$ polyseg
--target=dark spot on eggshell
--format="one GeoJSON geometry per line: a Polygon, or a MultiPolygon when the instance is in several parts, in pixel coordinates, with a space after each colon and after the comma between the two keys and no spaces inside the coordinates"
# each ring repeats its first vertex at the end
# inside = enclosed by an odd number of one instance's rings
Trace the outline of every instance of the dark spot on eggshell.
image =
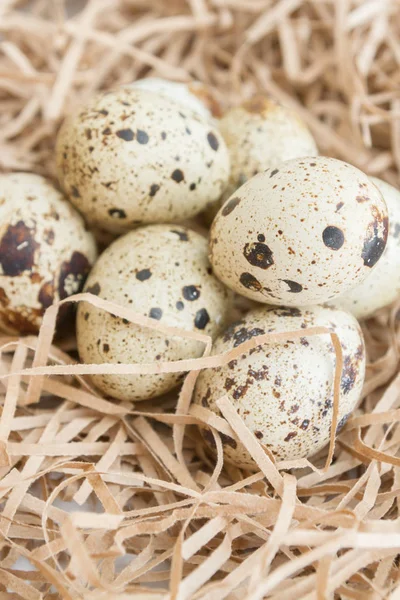
{"type": "Polygon", "coordinates": [[[263,433],[260,431],[255,431],[254,434],[258,439],[262,439],[263,437],[263,433]]]}
{"type": "Polygon", "coordinates": [[[49,245],[53,245],[55,237],[55,234],[53,230],[51,229],[45,229],[44,232],[43,237],[45,242],[49,245]]]}
{"type": "Polygon", "coordinates": [[[210,320],[209,314],[205,308],[204,308],[197,311],[195,317],[194,321],[195,327],[201,330],[205,329],[210,320]]]}
{"type": "Polygon", "coordinates": [[[86,256],[81,253],[82,252],[74,251],[69,261],[65,261],[61,264],[58,282],[58,291],[60,299],[63,299],[70,295],[70,292],[66,289],[72,287],[73,293],[79,292],[82,288],[90,269],[90,264],[86,256]]]}
{"type": "Polygon", "coordinates": [[[301,424],[300,427],[302,430],[307,430],[309,426],[310,422],[310,420],[308,419],[304,419],[301,424]]]}
{"type": "Polygon", "coordinates": [[[171,232],[177,235],[181,241],[188,241],[188,234],[184,231],[175,230],[171,230],[171,232]]]}
{"type": "Polygon", "coordinates": [[[251,274],[247,272],[245,272],[241,274],[240,279],[240,283],[246,288],[257,292],[262,291],[262,284],[251,274]]]}
{"type": "Polygon", "coordinates": [[[290,280],[283,279],[279,281],[282,281],[288,285],[289,289],[288,291],[291,293],[298,293],[302,292],[303,288],[304,287],[300,284],[294,281],[290,280]]]}
{"type": "Polygon", "coordinates": [[[266,270],[274,264],[273,253],[269,247],[265,244],[258,242],[250,244],[245,244],[244,248],[243,253],[247,261],[253,266],[266,270]]]}
{"type": "Polygon", "coordinates": [[[219,143],[217,138],[215,134],[213,132],[209,132],[207,135],[207,139],[210,146],[214,151],[217,151],[219,147],[219,143]]]}
{"type": "Polygon", "coordinates": [[[125,128],[127,129],[123,129],[116,131],[116,135],[121,139],[128,142],[133,140],[135,136],[134,132],[129,128],[125,128]]]}
{"type": "Polygon", "coordinates": [[[187,285],[189,286],[184,286],[182,289],[182,294],[184,298],[188,301],[193,301],[197,300],[200,296],[200,291],[198,287],[194,285],[187,285]]]}
{"type": "Polygon", "coordinates": [[[180,311],[184,309],[184,303],[181,301],[177,301],[176,304],[176,309],[180,311]]]}
{"type": "Polygon", "coordinates": [[[166,132],[164,130],[163,132],[162,130],[161,135],[162,140],[165,140],[167,136],[166,132]]]}
{"type": "Polygon", "coordinates": [[[263,243],[264,241],[265,243],[265,236],[262,234],[258,234],[257,239],[258,241],[263,243]]]}
{"type": "Polygon", "coordinates": [[[118,219],[122,219],[126,218],[126,213],[123,209],[113,208],[108,210],[108,214],[113,218],[118,219]]]}
{"type": "Polygon", "coordinates": [[[322,238],[325,245],[329,248],[333,250],[339,250],[343,246],[345,239],[343,231],[339,228],[335,226],[327,226],[324,230],[322,234],[322,238]]]}
{"type": "Polygon", "coordinates": [[[245,326],[241,326],[243,322],[239,321],[229,326],[225,331],[223,335],[223,339],[225,342],[233,340],[233,347],[236,347],[252,338],[265,333],[265,330],[257,327],[248,330],[245,326]]]}
{"type": "Polygon", "coordinates": [[[202,396],[201,402],[202,406],[207,408],[208,406],[209,408],[209,401],[211,397],[211,390],[208,386],[207,391],[203,397],[202,396]]]}
{"type": "Polygon", "coordinates": [[[157,184],[152,184],[150,187],[149,195],[150,197],[154,197],[159,190],[160,188],[161,187],[157,184]]]}
{"type": "Polygon", "coordinates": [[[356,200],[358,203],[362,203],[370,201],[370,197],[369,197],[366,195],[358,195],[357,197],[356,195],[356,200]]]}
{"type": "Polygon", "coordinates": [[[21,219],[14,225],[9,225],[0,242],[0,262],[3,270],[3,274],[12,277],[17,276],[27,270],[31,270],[34,264],[34,258],[35,252],[40,246],[35,239],[35,228],[28,227],[21,219]]]}
{"type": "Polygon", "coordinates": [[[29,309],[28,314],[23,314],[17,310],[12,310],[8,308],[0,314],[0,320],[6,328],[14,329],[22,335],[37,334],[39,327],[36,323],[37,318],[42,317],[43,309],[29,309]]]}
{"type": "Polygon", "coordinates": [[[137,279],[142,282],[148,280],[152,275],[150,269],[146,268],[141,270],[136,273],[136,279],[137,279]]]}
{"type": "Polygon", "coordinates": [[[297,436],[297,432],[291,432],[289,433],[288,433],[286,437],[284,439],[285,442],[289,442],[292,439],[297,436]]]}
{"type": "Polygon", "coordinates": [[[388,233],[388,218],[382,216],[378,209],[374,206],[370,209],[375,219],[368,226],[367,231],[367,235],[364,241],[363,249],[361,255],[365,266],[372,268],[378,261],[384,252],[386,245],[388,233]],[[382,235],[380,235],[380,225],[383,227],[382,235]]]}
{"type": "Polygon", "coordinates": [[[77,187],[75,186],[71,186],[71,193],[74,198],[81,198],[80,193],[77,187]]]}
{"type": "Polygon", "coordinates": [[[394,225],[393,238],[398,239],[400,235],[400,223],[396,222],[394,225]]]}
{"type": "Polygon", "coordinates": [[[341,381],[341,389],[344,394],[348,394],[353,388],[357,377],[358,372],[357,367],[349,355],[344,358],[343,367],[341,381]]]}
{"type": "Polygon", "coordinates": [[[184,174],[181,169],[176,169],[172,172],[171,177],[176,183],[179,183],[183,181],[184,179],[184,174]]]}
{"type": "Polygon", "coordinates": [[[46,309],[53,304],[54,298],[54,281],[52,280],[44,283],[41,287],[38,294],[38,300],[45,310],[46,309]]]}
{"type": "Polygon", "coordinates": [[[336,204],[336,211],[335,211],[336,213],[340,211],[340,209],[344,206],[344,202],[340,202],[336,204]]]}
{"type": "Polygon", "coordinates": [[[336,432],[337,435],[344,426],[348,420],[351,415],[351,413],[349,413],[345,415],[340,420],[337,425],[336,432]]]}
{"type": "Polygon", "coordinates": [[[151,308],[149,312],[149,317],[158,320],[160,320],[162,316],[162,309],[157,307],[153,307],[155,308],[151,308]]]}
{"type": "Polygon", "coordinates": [[[279,171],[278,169],[273,169],[275,170],[272,170],[270,174],[270,178],[276,175],[279,171]]]}
{"type": "Polygon", "coordinates": [[[196,183],[192,182],[194,183],[191,183],[189,187],[190,191],[194,191],[196,188],[196,183]]]}
{"type": "Polygon", "coordinates": [[[301,312],[298,308],[290,307],[279,307],[273,309],[274,314],[278,316],[285,317],[301,317],[302,313],[301,312]]]}
{"type": "Polygon", "coordinates": [[[136,139],[138,143],[143,145],[147,144],[149,140],[149,136],[148,135],[145,131],[138,129],[136,133],[136,139]]]}
{"type": "Polygon", "coordinates": [[[228,377],[225,379],[224,388],[227,392],[228,391],[236,384],[235,379],[228,377]]]}
{"type": "Polygon", "coordinates": [[[224,204],[221,213],[224,217],[225,216],[229,215],[238,205],[241,201],[241,198],[237,197],[234,197],[229,200],[224,204]]]}
{"type": "Polygon", "coordinates": [[[99,283],[96,282],[90,286],[87,287],[85,291],[85,292],[90,293],[97,296],[99,295],[101,291],[101,287],[99,283]]]}
{"type": "Polygon", "coordinates": [[[105,343],[103,345],[103,351],[104,353],[108,353],[110,351],[110,347],[109,344],[105,343]]]}

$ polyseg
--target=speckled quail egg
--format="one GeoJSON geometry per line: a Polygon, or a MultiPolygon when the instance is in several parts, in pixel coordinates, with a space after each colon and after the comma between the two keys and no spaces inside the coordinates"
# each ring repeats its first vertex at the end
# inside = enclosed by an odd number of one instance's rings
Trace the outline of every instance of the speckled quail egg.
{"type": "Polygon", "coordinates": [[[189,83],[182,83],[154,77],[151,77],[138,80],[131,84],[131,87],[155,92],[167,97],[206,118],[210,120],[214,117],[221,117],[222,110],[210,87],[203,83],[198,81],[194,81],[189,83]]]}
{"type": "Polygon", "coordinates": [[[318,155],[318,150],[314,138],[305,124],[295,112],[278,104],[264,95],[257,95],[242,104],[227,111],[219,122],[219,127],[229,150],[231,165],[231,173],[228,186],[223,195],[222,200],[211,204],[206,211],[206,221],[211,222],[222,203],[244,183],[254,175],[268,168],[273,168],[283,161],[301,157],[318,155]]]}
{"type": "Polygon", "coordinates": [[[287,161],[250,179],[223,205],[213,223],[210,242],[210,258],[216,275],[228,286],[243,295],[267,304],[297,306],[322,303],[339,296],[365,279],[382,255],[386,244],[388,229],[387,209],[382,194],[364,173],[347,163],[326,156],[287,161]]]}
{"type": "Polygon", "coordinates": [[[203,209],[207,203],[220,197],[229,177],[229,155],[221,134],[204,118],[166,97],[147,90],[122,87],[116,90],[98,95],[76,113],[66,119],[58,135],[56,152],[59,179],[70,200],[86,217],[90,224],[112,232],[120,233],[128,231],[138,225],[159,222],[172,222],[192,217],[203,209]]]}
{"type": "MultiPolygon", "coordinates": [[[[90,274],[85,290],[149,317],[162,324],[202,334],[214,336],[222,325],[229,302],[229,294],[221,283],[213,276],[207,256],[207,241],[201,235],[181,226],[167,225],[152,225],[135,230],[113,242],[99,259],[90,274]]],[[[200,356],[204,349],[204,343],[178,337],[168,337],[148,328],[141,327],[100,310],[84,302],[79,305],[77,319],[77,337],[79,354],[84,363],[138,363],[163,362],[200,356]]],[[[160,395],[174,388],[182,378],[182,373],[166,373],[154,375],[97,375],[93,377],[94,384],[105,393],[122,400],[144,400],[160,395]]]]}
{"type": "MultiPolygon", "coordinates": [[[[278,459],[293,459],[312,456],[329,442],[333,405],[333,383],[335,371],[336,356],[329,334],[306,336],[296,340],[288,339],[279,343],[268,343],[246,352],[224,366],[202,371],[197,381],[194,402],[220,414],[216,402],[226,394],[247,426],[264,446],[278,459]]],[[[348,313],[334,309],[317,306],[301,308],[262,308],[249,312],[244,319],[232,325],[215,341],[212,354],[224,353],[254,337],[269,332],[280,332],[318,326],[326,327],[337,334],[342,346],[344,363],[341,380],[340,402],[338,416],[338,430],[342,427],[359,400],[365,372],[365,352],[362,334],[356,319],[348,313]]],[[[254,469],[254,463],[241,443],[223,433],[222,440],[226,461],[243,468],[254,469]]],[[[208,446],[213,448],[213,437],[209,430],[201,429],[208,446]]]]}
{"type": "Polygon", "coordinates": [[[333,301],[332,305],[349,311],[359,319],[366,318],[379,309],[388,305],[400,296],[400,192],[389,184],[372,176],[371,179],[380,190],[386,202],[389,216],[389,233],[385,250],[376,267],[365,280],[333,301]]]}
{"type": "Polygon", "coordinates": [[[82,217],[56,189],[43,177],[29,173],[0,174],[0,328],[8,332],[24,334],[37,333],[45,310],[55,302],[79,291],[96,257],[96,246],[92,234],[86,230],[82,217]]]}

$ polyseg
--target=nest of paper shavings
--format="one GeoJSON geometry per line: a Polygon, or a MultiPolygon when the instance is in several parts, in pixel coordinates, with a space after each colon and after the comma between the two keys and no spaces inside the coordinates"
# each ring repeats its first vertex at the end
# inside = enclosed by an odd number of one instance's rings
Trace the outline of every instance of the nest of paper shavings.
{"type": "MultiPolygon", "coordinates": [[[[0,389],[0,600],[145,598],[222,600],[291,599],[400,599],[400,400],[398,307],[391,306],[363,324],[369,359],[363,402],[336,440],[310,462],[274,463],[241,423],[229,402],[223,414],[256,461],[259,470],[254,475],[228,466],[205,455],[195,423],[209,423],[220,451],[219,424],[204,410],[201,414],[190,407],[190,392],[197,373],[188,375],[183,391],[153,402],[122,404],[99,396],[76,361],[74,338],[51,342],[56,313],[51,307],[39,337],[1,337],[0,389]]],[[[225,107],[260,90],[299,111],[316,138],[322,153],[338,157],[399,186],[400,152],[400,3],[396,0],[100,0],[89,1],[39,0],[30,3],[0,0],[0,170],[24,170],[54,176],[54,135],[66,111],[98,91],[151,74],[182,81],[202,80],[212,85],[225,107]]],[[[135,320],[135,315],[120,309],[121,316],[135,320]]]]}

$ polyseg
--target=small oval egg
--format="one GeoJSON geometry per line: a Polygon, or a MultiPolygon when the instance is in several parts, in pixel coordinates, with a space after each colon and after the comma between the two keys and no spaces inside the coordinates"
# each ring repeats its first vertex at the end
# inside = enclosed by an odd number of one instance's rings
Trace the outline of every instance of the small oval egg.
{"type": "Polygon", "coordinates": [[[227,183],[229,174],[229,155],[221,134],[204,118],[164,96],[146,90],[122,87],[116,90],[98,95],[76,113],[66,119],[58,135],[56,151],[59,180],[72,203],[84,214],[91,225],[114,233],[123,233],[141,224],[182,220],[192,217],[203,209],[208,202],[219,198],[227,183]]]}
{"type": "MultiPolygon", "coordinates": [[[[329,442],[333,407],[333,384],[336,360],[334,348],[329,335],[306,336],[297,340],[291,339],[277,343],[268,343],[244,353],[224,366],[200,372],[195,391],[194,402],[221,415],[216,403],[222,396],[227,395],[240,416],[250,430],[265,447],[279,460],[294,459],[312,456],[329,442]]],[[[342,345],[344,364],[341,379],[338,430],[342,427],[359,401],[365,373],[365,351],[361,329],[353,316],[342,311],[317,306],[304,308],[261,308],[250,312],[240,321],[228,327],[224,333],[216,339],[212,351],[214,355],[226,352],[254,337],[269,332],[280,332],[318,326],[326,327],[337,334],[342,345]]],[[[221,435],[226,461],[247,469],[254,469],[254,463],[243,445],[227,435],[221,435]]],[[[215,444],[210,430],[202,429],[203,436],[211,450],[215,444]]]]}
{"type": "MultiPolygon", "coordinates": [[[[149,317],[162,324],[202,334],[214,336],[222,325],[229,303],[229,294],[221,283],[213,276],[207,256],[207,240],[200,235],[186,228],[174,225],[155,225],[137,229],[114,241],[103,253],[90,273],[85,290],[149,317]]],[[[86,303],[80,303],[77,318],[77,342],[81,360],[86,363],[138,363],[163,362],[200,356],[204,349],[204,343],[175,336],[169,338],[148,328],[143,328],[111,315],[86,303]]],[[[123,376],[117,375],[93,375],[93,383],[105,393],[122,400],[143,400],[160,395],[174,388],[182,380],[182,373],[167,373],[154,375],[123,376]]]]}
{"type": "Polygon", "coordinates": [[[130,84],[131,87],[155,92],[167,97],[207,119],[211,121],[213,117],[221,117],[222,110],[210,86],[198,81],[187,83],[177,82],[155,77],[150,77],[135,81],[134,83],[130,84]]]}
{"type": "Polygon", "coordinates": [[[43,177],[29,173],[0,174],[0,328],[10,333],[33,334],[38,332],[44,312],[51,304],[80,291],[97,254],[95,241],[92,235],[86,228],[83,219],[64,197],[43,177]]]}
{"type": "Polygon", "coordinates": [[[370,176],[371,181],[379,188],[386,202],[389,216],[389,233],[385,250],[376,267],[365,280],[339,297],[331,303],[335,307],[347,310],[360,319],[369,317],[377,310],[390,304],[400,296],[400,192],[394,187],[380,179],[370,176]]]}
{"type": "Polygon", "coordinates": [[[231,166],[231,172],[228,186],[223,195],[222,200],[210,205],[206,210],[206,219],[211,222],[222,203],[244,183],[256,174],[269,168],[273,168],[284,161],[307,156],[318,156],[318,150],[315,140],[305,124],[295,112],[278,104],[266,96],[257,95],[249,100],[227,111],[219,122],[219,127],[229,151],[231,166]]]}
{"type": "Polygon", "coordinates": [[[386,244],[388,228],[387,208],[381,193],[365,174],[347,163],[326,156],[287,161],[252,178],[239,189],[222,207],[214,220],[210,236],[210,259],[216,275],[229,287],[241,294],[257,301],[275,305],[300,306],[326,302],[355,286],[367,277],[382,255],[386,244]]]}

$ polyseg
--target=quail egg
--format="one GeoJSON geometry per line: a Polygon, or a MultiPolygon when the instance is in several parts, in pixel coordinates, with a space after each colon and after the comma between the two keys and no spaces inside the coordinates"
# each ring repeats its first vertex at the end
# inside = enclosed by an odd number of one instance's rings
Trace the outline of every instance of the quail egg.
{"type": "Polygon", "coordinates": [[[388,218],[386,204],[380,191],[364,173],[347,163],[328,157],[313,157],[288,161],[257,175],[244,184],[221,208],[213,223],[210,239],[210,259],[216,275],[229,287],[241,294],[257,301],[275,305],[301,306],[326,302],[342,294],[365,279],[379,260],[385,248],[388,230],[388,218]]]}
{"type": "Polygon", "coordinates": [[[96,257],[96,246],[93,236],[86,228],[82,217],[56,189],[43,177],[29,173],[0,174],[0,328],[9,333],[33,334],[38,332],[45,310],[53,303],[80,291],[87,275],[96,257]]]}
{"type": "Polygon", "coordinates": [[[360,319],[368,317],[377,310],[388,305],[400,296],[400,192],[394,187],[378,178],[370,177],[371,181],[379,188],[386,202],[389,216],[389,233],[385,250],[375,269],[370,273],[364,281],[348,291],[342,296],[333,301],[332,305],[349,311],[360,319]]]}
{"type": "Polygon", "coordinates": [[[123,233],[141,224],[182,221],[200,212],[208,202],[218,198],[227,184],[229,173],[229,155],[221,134],[206,119],[166,97],[147,90],[122,87],[113,91],[98,95],[76,113],[66,119],[58,135],[56,153],[59,180],[70,200],[86,217],[91,226],[117,233],[123,233]]]}
{"type": "Polygon", "coordinates": [[[212,91],[211,87],[199,81],[195,81],[188,83],[182,83],[154,77],[151,77],[138,80],[131,84],[131,87],[151,91],[167,97],[207,119],[210,120],[214,117],[220,117],[222,113],[221,108],[212,91]]]}
{"type": "MultiPolygon", "coordinates": [[[[246,352],[222,367],[204,370],[200,373],[195,390],[194,402],[220,414],[216,401],[226,394],[251,432],[279,460],[294,459],[312,456],[329,442],[333,405],[333,386],[336,358],[330,335],[305,336],[298,339],[288,339],[279,343],[268,343],[246,352]]],[[[359,325],[353,316],[343,311],[318,306],[301,308],[260,308],[248,313],[244,319],[228,327],[224,333],[215,340],[212,354],[224,353],[254,337],[269,332],[281,332],[319,326],[325,327],[337,334],[342,345],[344,364],[341,378],[338,429],[342,427],[359,400],[365,374],[365,354],[363,338],[359,325]]],[[[226,461],[247,469],[254,469],[254,464],[244,445],[223,433],[221,437],[226,461]]],[[[214,440],[210,431],[202,428],[202,433],[208,446],[212,449],[214,440]]]]}
{"type": "Polygon", "coordinates": [[[249,100],[227,111],[219,122],[219,127],[229,151],[231,164],[231,172],[228,186],[223,195],[222,200],[211,204],[206,210],[206,219],[210,224],[222,203],[244,183],[254,175],[268,168],[273,168],[283,161],[306,156],[316,156],[318,151],[314,138],[305,124],[295,112],[278,104],[267,97],[262,95],[257,95],[249,100]]]}
{"type": "MultiPolygon", "coordinates": [[[[207,241],[201,235],[181,226],[171,225],[152,225],[135,230],[116,240],[103,253],[90,273],[85,290],[149,317],[161,324],[199,333],[214,336],[222,326],[229,303],[229,295],[225,288],[213,275],[207,257],[207,241]]],[[[169,337],[148,328],[141,327],[98,309],[86,302],[79,304],[77,319],[77,342],[81,360],[86,363],[138,363],[163,362],[201,356],[205,346],[202,342],[183,338],[177,336],[169,337]]],[[[144,400],[160,395],[174,388],[182,378],[182,373],[165,373],[152,375],[93,375],[93,383],[106,394],[122,400],[144,400]]]]}

